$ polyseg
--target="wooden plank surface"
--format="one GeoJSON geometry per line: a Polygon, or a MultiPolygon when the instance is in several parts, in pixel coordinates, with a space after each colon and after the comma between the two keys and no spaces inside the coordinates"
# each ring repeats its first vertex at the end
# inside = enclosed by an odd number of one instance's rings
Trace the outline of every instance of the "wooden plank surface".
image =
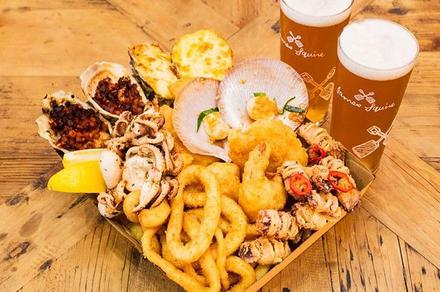
{"type": "MultiPolygon", "coordinates": [[[[9,0],[0,2],[0,55],[2,59],[0,70],[0,131],[2,135],[0,142],[0,252],[0,291],[14,291],[21,288],[26,291],[173,291],[178,289],[150,264],[104,221],[100,219],[92,201],[77,196],[56,194],[44,190],[45,178],[40,176],[53,168],[59,159],[43,140],[37,137],[33,121],[40,113],[40,100],[46,93],[61,89],[80,93],[77,75],[88,65],[100,59],[128,64],[127,47],[137,42],[156,41],[168,49],[179,35],[201,28],[213,28],[229,39],[237,60],[254,56],[279,57],[279,4],[272,0],[226,1],[210,0],[128,0],[80,0],[76,1],[9,0]]],[[[438,171],[440,167],[440,56],[440,3],[436,0],[355,0],[353,18],[376,17],[390,18],[410,28],[418,37],[422,50],[413,73],[376,181],[365,197],[362,208],[342,221],[268,284],[263,291],[280,291],[285,288],[295,291],[432,291],[440,290],[440,181],[438,171]]]]}

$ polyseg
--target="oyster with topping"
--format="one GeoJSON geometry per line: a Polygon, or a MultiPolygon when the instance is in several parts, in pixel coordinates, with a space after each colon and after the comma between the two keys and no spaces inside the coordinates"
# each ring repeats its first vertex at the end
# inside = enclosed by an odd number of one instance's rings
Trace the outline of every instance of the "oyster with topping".
{"type": "Polygon", "coordinates": [[[172,99],[174,98],[169,89],[170,85],[174,84],[178,79],[175,66],[171,61],[171,54],[165,51],[157,44],[144,43],[133,46],[129,49],[130,63],[134,76],[138,81],[145,93],[148,95],[152,93],[152,91],[162,99],[172,99]]]}
{"type": "Polygon", "coordinates": [[[106,62],[99,62],[90,66],[80,75],[81,85],[82,89],[87,97],[90,104],[105,116],[113,118],[118,118],[124,111],[128,111],[135,115],[141,114],[144,110],[145,106],[150,103],[136,81],[122,65],[106,62]]]}
{"type": "Polygon", "coordinates": [[[110,139],[111,129],[110,123],[94,109],[84,102],[73,96],[73,94],[62,91],[58,91],[44,97],[42,104],[42,110],[43,114],[36,120],[39,130],[39,135],[47,140],[55,148],[65,152],[76,150],[95,148],[104,148],[106,141],[110,139]]]}

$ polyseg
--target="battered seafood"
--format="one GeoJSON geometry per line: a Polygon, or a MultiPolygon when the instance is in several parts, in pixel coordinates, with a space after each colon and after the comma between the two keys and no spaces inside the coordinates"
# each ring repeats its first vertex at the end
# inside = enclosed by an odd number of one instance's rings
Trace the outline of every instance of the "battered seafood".
{"type": "Polygon", "coordinates": [[[297,138],[295,132],[278,120],[260,120],[253,123],[246,130],[240,129],[232,130],[229,135],[228,139],[229,145],[229,156],[233,162],[242,167],[243,167],[248,158],[249,153],[259,144],[264,142],[271,146],[271,153],[267,171],[271,172],[275,172],[277,168],[285,161],[297,161],[303,165],[307,165],[307,154],[301,143],[297,138]]]}
{"type": "Polygon", "coordinates": [[[111,127],[110,123],[92,108],[77,98],[72,94],[59,91],[45,96],[43,100],[42,110],[43,114],[37,120],[39,135],[47,140],[55,148],[66,152],[74,150],[97,148],[101,148],[105,147],[105,142],[110,139],[110,135],[111,127]]]}
{"type": "Polygon", "coordinates": [[[269,209],[282,209],[286,202],[286,193],[284,189],[281,177],[276,174],[271,180],[265,175],[269,164],[269,159],[271,152],[271,148],[270,144],[262,143],[249,153],[249,158],[244,167],[242,184],[240,190],[238,201],[251,221],[255,221],[258,215],[258,210],[269,209]]]}

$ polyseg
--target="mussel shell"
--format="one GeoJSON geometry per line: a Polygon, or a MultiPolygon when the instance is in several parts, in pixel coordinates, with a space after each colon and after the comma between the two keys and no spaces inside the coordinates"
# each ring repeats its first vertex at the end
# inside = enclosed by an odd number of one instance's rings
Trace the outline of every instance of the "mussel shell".
{"type": "Polygon", "coordinates": [[[182,142],[191,152],[202,155],[214,156],[223,160],[229,161],[226,148],[210,142],[209,137],[202,126],[197,132],[197,121],[200,113],[208,109],[217,107],[216,97],[219,85],[219,81],[213,79],[197,78],[183,88],[176,99],[174,105],[173,124],[176,132],[179,138],[182,142]]]}
{"type": "MultiPolygon", "coordinates": [[[[306,111],[308,106],[308,96],[306,86],[298,73],[288,65],[278,60],[272,59],[252,59],[242,62],[231,69],[220,84],[218,106],[223,119],[233,128],[244,128],[253,122],[248,116],[246,106],[249,99],[253,97],[255,92],[264,92],[270,97],[275,99],[280,113],[288,100],[294,97],[296,98],[288,103],[291,106],[302,106],[306,111]]],[[[282,115],[276,116],[286,124],[294,129],[300,125],[288,119],[289,112],[286,112],[282,115]]]]}
{"type": "Polygon", "coordinates": [[[128,53],[130,57],[130,66],[134,75],[149,99],[152,93],[163,99],[174,99],[168,87],[178,80],[175,66],[171,61],[171,55],[160,47],[158,44],[152,43],[142,43],[129,48],[128,53]]]}
{"type": "Polygon", "coordinates": [[[102,108],[93,98],[95,94],[98,83],[103,79],[108,77],[115,83],[123,76],[129,77],[132,83],[137,85],[138,91],[144,103],[147,105],[148,101],[143,91],[135,79],[131,76],[129,71],[123,66],[119,64],[107,62],[98,62],[89,66],[80,76],[81,83],[81,87],[83,91],[87,98],[87,102],[89,103],[104,116],[116,119],[120,116],[107,111],[102,108]]]}
{"type": "MultiPolygon", "coordinates": [[[[43,111],[51,111],[51,101],[54,100],[59,104],[69,102],[72,104],[79,104],[82,108],[95,110],[89,105],[85,102],[77,98],[71,93],[60,90],[54,93],[45,96],[42,102],[42,107],[43,111]]],[[[48,114],[41,114],[36,120],[38,128],[38,134],[43,138],[47,140],[54,149],[61,151],[64,153],[70,152],[71,151],[57,146],[56,143],[60,137],[53,132],[50,126],[48,114]]],[[[112,129],[110,122],[98,113],[99,119],[104,122],[107,126],[110,135],[111,135],[112,129]]]]}

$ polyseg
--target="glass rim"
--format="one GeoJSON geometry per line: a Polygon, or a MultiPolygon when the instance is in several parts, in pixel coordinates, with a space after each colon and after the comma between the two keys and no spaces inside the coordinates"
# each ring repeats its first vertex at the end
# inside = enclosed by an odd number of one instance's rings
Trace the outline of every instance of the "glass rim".
{"type": "Polygon", "coordinates": [[[286,3],[286,0],[281,0],[282,3],[289,9],[303,16],[308,17],[316,18],[329,17],[333,17],[341,15],[345,13],[352,8],[353,4],[354,4],[354,0],[351,0],[350,5],[346,8],[338,13],[326,15],[319,15],[321,16],[307,14],[297,10],[286,3]]]}
{"type": "Polygon", "coordinates": [[[394,21],[386,19],[378,18],[366,18],[353,21],[346,25],[342,31],[338,38],[338,53],[340,52],[342,54],[349,60],[355,64],[366,69],[380,72],[384,72],[398,70],[402,69],[414,63],[415,62],[420,51],[420,47],[417,39],[413,33],[406,27],[394,21]],[[356,61],[347,54],[344,50],[341,44],[341,37],[346,27],[347,27],[353,24],[361,22],[368,20],[377,20],[390,23],[404,29],[412,38],[416,45],[416,50],[415,54],[408,63],[406,63],[403,65],[396,67],[384,69],[382,68],[377,68],[362,64],[356,61]]]}

